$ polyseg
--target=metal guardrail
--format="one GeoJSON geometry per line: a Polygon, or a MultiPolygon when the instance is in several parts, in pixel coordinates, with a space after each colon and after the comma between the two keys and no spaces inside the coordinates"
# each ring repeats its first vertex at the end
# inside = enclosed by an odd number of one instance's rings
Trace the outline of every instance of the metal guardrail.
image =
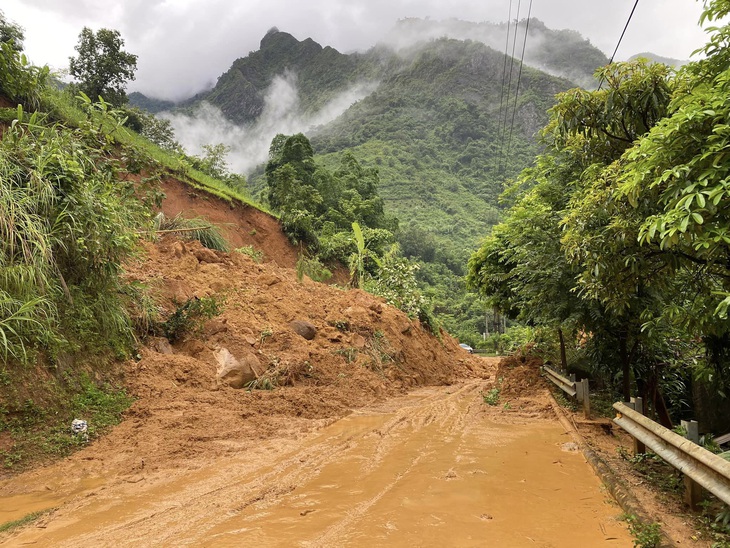
{"type": "Polygon", "coordinates": [[[557,386],[564,392],[570,396],[575,398],[578,402],[582,404],[584,415],[586,419],[590,419],[590,405],[589,382],[587,378],[580,381],[576,381],[574,375],[569,379],[565,377],[549,367],[543,366],[543,371],[548,379],[557,386]]]}
{"type": "Polygon", "coordinates": [[[613,422],[622,428],[671,465],[722,500],[725,504],[730,504],[730,463],[700,446],[651,420],[623,403],[614,403],[613,408],[619,413],[613,422]]]}
{"type": "Polygon", "coordinates": [[[549,367],[544,366],[543,369],[549,380],[550,380],[564,392],[572,397],[577,396],[576,383],[561,375],[549,367]]]}

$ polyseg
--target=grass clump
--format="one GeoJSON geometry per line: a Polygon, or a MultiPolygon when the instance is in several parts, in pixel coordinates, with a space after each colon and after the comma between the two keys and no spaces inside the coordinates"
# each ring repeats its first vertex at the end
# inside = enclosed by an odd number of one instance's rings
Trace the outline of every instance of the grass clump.
{"type": "Polygon", "coordinates": [[[0,524],[0,533],[11,531],[18,528],[23,527],[29,524],[34,522],[42,516],[52,511],[54,509],[48,509],[40,511],[34,512],[27,515],[20,519],[0,524]]]}
{"type": "Polygon", "coordinates": [[[346,348],[342,348],[334,350],[333,353],[344,357],[347,364],[353,363],[357,360],[358,354],[358,350],[353,347],[348,347],[346,348]]]}
{"type": "Polygon", "coordinates": [[[311,258],[304,255],[300,255],[296,264],[296,273],[298,282],[302,283],[304,275],[317,282],[324,282],[328,280],[332,277],[332,272],[316,257],[311,258]]]}
{"type": "Polygon", "coordinates": [[[230,248],[227,241],[222,235],[218,227],[217,227],[205,219],[199,217],[195,218],[185,218],[179,214],[172,218],[166,217],[163,213],[159,213],[155,218],[155,232],[160,233],[175,233],[184,239],[191,240],[197,240],[206,248],[224,252],[228,252],[230,248]]]}
{"type": "Polygon", "coordinates": [[[263,260],[264,255],[263,251],[255,249],[253,246],[249,245],[250,246],[245,246],[235,249],[235,251],[244,255],[251,257],[253,261],[260,264],[263,260]]]}
{"type": "Polygon", "coordinates": [[[489,390],[485,393],[482,393],[483,401],[487,404],[491,406],[495,406],[499,403],[500,389],[496,387],[489,390]]]}
{"type": "Polygon", "coordinates": [[[660,545],[661,541],[661,529],[658,523],[643,523],[636,515],[628,514],[623,517],[627,523],[630,532],[634,538],[634,548],[654,548],[660,545]]]}

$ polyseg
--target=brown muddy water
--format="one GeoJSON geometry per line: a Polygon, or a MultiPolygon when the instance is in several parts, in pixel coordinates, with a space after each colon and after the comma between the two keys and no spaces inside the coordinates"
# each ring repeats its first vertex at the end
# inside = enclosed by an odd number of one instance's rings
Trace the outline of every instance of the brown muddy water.
{"type": "Polygon", "coordinates": [[[219,459],[192,470],[174,470],[139,477],[133,482],[86,478],[65,492],[54,489],[0,499],[0,523],[48,507],[58,508],[39,522],[0,538],[2,546],[326,546],[389,546],[590,547],[597,546],[630,547],[634,544],[619,516],[622,511],[611,501],[580,452],[572,450],[569,437],[554,419],[512,420],[513,424],[500,424],[499,413],[485,414],[477,382],[455,386],[423,389],[378,409],[354,413],[300,440],[274,440],[233,457],[219,459]]]}

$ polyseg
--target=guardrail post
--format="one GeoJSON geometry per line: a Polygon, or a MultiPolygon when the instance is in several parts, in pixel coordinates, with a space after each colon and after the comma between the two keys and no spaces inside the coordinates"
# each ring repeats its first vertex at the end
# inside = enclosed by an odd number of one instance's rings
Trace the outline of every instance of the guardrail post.
{"type": "Polygon", "coordinates": [[[676,469],[690,477],[704,489],[712,493],[726,504],[730,505],[730,462],[642,415],[624,403],[613,403],[613,408],[618,412],[613,422],[619,426],[633,437],[641,439],[648,448],[676,469]]]}
{"type": "Polygon", "coordinates": [[[581,387],[582,385],[583,407],[584,415],[585,419],[590,419],[590,407],[589,384],[589,380],[586,378],[580,382],[581,387]]]}
{"type": "Polygon", "coordinates": [[[579,403],[583,403],[584,399],[584,387],[582,381],[574,381],[574,385],[576,393],[575,397],[577,402],[579,403]]]}
{"type": "MultiPolygon", "coordinates": [[[[685,488],[684,499],[685,503],[690,506],[691,510],[696,510],[699,503],[704,497],[704,495],[702,487],[685,474],[683,478],[685,488]]],[[[699,445],[699,430],[697,421],[686,421],[682,420],[681,424],[686,431],[685,437],[694,443],[699,445]]]]}
{"type": "MultiPolygon", "coordinates": [[[[630,406],[636,411],[644,416],[643,402],[643,398],[639,397],[631,398],[630,406]]],[[[646,445],[635,438],[634,437],[633,450],[634,455],[646,453],[646,445]]]]}

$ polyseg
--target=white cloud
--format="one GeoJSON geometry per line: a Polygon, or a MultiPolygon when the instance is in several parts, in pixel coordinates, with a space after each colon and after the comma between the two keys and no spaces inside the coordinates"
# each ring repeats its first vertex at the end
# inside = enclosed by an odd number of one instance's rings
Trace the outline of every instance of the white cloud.
{"type": "Polygon", "coordinates": [[[232,171],[239,173],[249,173],[251,169],[267,160],[269,146],[274,136],[279,133],[287,134],[306,133],[313,128],[333,120],[353,104],[371,93],[378,84],[371,82],[362,82],[340,94],[312,116],[304,116],[300,114],[300,105],[295,76],[292,72],[275,77],[267,93],[264,109],[256,123],[245,127],[235,125],[228,121],[217,107],[206,103],[201,104],[191,116],[177,113],[165,113],[160,116],[171,121],[177,139],[190,154],[202,155],[204,145],[222,143],[231,148],[227,161],[232,171]]]}
{"type": "MultiPolygon", "coordinates": [[[[82,26],[116,28],[126,40],[126,50],[139,55],[137,79],[129,88],[162,98],[181,99],[212,85],[234,60],[258,49],[260,40],[269,28],[276,26],[300,39],[309,38],[344,52],[368,49],[387,33],[398,19],[407,17],[456,18],[472,21],[505,21],[508,15],[509,1],[459,0],[310,0],[306,2],[285,0],[4,0],[2,8],[6,15],[26,29],[26,51],[35,63],[63,67],[74,53],[74,46],[82,26]]],[[[705,35],[696,25],[703,5],[691,0],[643,0],[638,6],[617,58],[625,59],[638,52],[649,51],[668,57],[685,58],[705,41],[705,35]]],[[[579,31],[609,56],[613,50],[635,0],[542,0],[533,4],[533,14],[554,29],[570,28],[579,31]]],[[[522,1],[520,19],[526,16],[528,2],[522,1]]]]}

